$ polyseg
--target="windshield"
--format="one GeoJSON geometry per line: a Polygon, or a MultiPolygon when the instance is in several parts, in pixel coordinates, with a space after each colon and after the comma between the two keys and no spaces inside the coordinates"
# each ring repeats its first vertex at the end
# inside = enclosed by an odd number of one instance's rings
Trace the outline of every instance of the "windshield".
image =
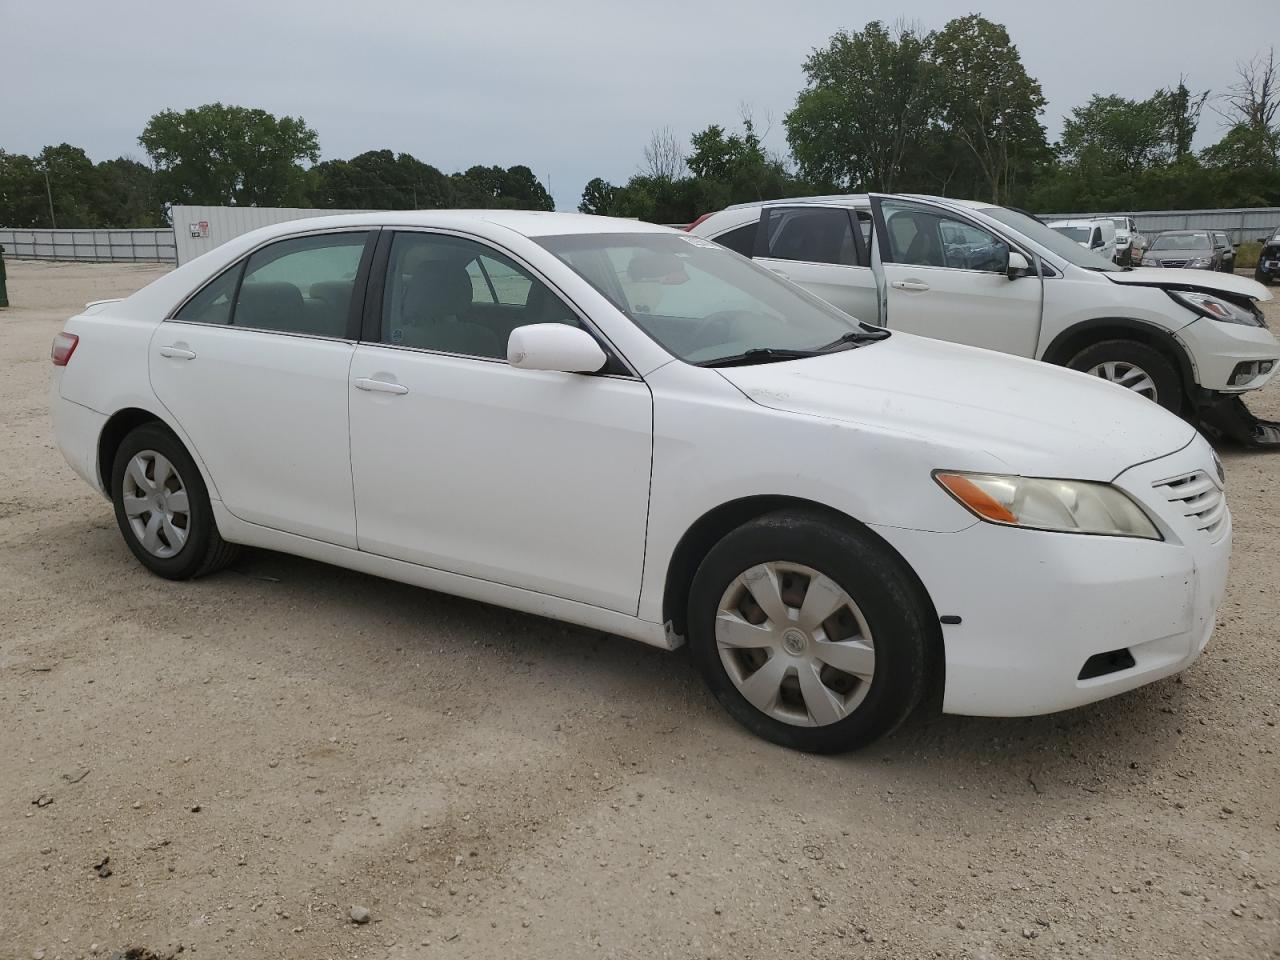
{"type": "Polygon", "coordinates": [[[1090,238],[1091,229],[1087,227],[1077,226],[1051,226],[1052,230],[1078,243],[1088,243],[1090,238]]]}
{"type": "Polygon", "coordinates": [[[1125,269],[1115,264],[1108,258],[1087,249],[1026,214],[1007,208],[991,206],[980,208],[980,212],[1013,229],[1023,236],[1070,263],[1091,270],[1102,272],[1120,272],[1125,269]]]}
{"type": "Polygon", "coordinates": [[[1179,251],[1194,250],[1211,250],[1212,244],[1207,233],[1171,234],[1165,233],[1159,236],[1151,246],[1150,250],[1175,250],[1179,251]]]}
{"type": "Polygon", "coordinates": [[[688,363],[707,364],[756,351],[780,353],[816,351],[870,328],[726,248],[701,238],[680,234],[638,233],[565,235],[533,238],[576,272],[664,348],[688,363]]]}

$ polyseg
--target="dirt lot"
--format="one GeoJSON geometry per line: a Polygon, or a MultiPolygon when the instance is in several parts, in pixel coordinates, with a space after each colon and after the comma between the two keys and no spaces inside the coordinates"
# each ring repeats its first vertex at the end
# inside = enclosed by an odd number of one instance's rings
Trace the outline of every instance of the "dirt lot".
{"type": "MultiPolygon", "coordinates": [[[[890,740],[856,756],[823,760],[770,747],[737,728],[703,690],[684,656],[279,555],[253,552],[232,572],[181,585],[150,577],[125,549],[108,506],[71,473],[54,446],[46,398],[50,338],[83,301],[127,293],[160,274],[151,266],[9,264],[11,310],[0,311],[0,867],[0,958],[111,956],[131,946],[214,958],[777,957],[1280,957],[1280,543],[1280,456],[1224,451],[1237,533],[1231,586],[1211,648],[1184,676],[1069,714],[1025,720],[918,718],[890,740]],[[352,906],[367,908],[372,922],[352,924],[352,906]]],[[[1273,386],[1254,408],[1280,418],[1280,387],[1273,386]]]]}

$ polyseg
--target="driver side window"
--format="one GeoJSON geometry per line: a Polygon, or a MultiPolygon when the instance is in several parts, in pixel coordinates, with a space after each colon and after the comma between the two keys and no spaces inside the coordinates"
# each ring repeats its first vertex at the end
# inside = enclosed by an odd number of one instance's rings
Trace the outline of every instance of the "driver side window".
{"type": "Polygon", "coordinates": [[[1006,268],[1009,246],[993,234],[966,221],[929,208],[886,200],[882,205],[891,262],[908,265],[1003,273],[1006,268]]]}
{"type": "Polygon", "coordinates": [[[390,249],[382,303],[382,343],[489,359],[506,359],[509,334],[520,326],[538,323],[562,323],[579,326],[578,319],[564,301],[522,267],[498,251],[468,239],[431,233],[401,232],[395,235],[390,249]]]}

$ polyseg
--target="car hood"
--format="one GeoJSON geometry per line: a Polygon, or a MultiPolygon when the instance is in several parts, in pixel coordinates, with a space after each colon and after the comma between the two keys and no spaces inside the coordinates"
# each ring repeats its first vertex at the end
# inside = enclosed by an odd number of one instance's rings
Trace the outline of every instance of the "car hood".
{"type": "Polygon", "coordinates": [[[956,469],[997,469],[1016,474],[1108,481],[1131,466],[1180,450],[1196,435],[1193,427],[1149,400],[1100,379],[1040,362],[895,332],[885,341],[818,357],[717,370],[750,399],[771,409],[835,420],[916,438],[950,450],[939,451],[949,459],[936,465],[956,469]]]}
{"type": "MultiPolygon", "coordinates": [[[[1114,283],[1132,285],[1189,288],[1240,295],[1263,301],[1274,299],[1272,293],[1264,286],[1253,279],[1232,274],[1200,270],[1155,268],[1135,268],[1128,271],[1103,274],[1114,283]]],[[[1154,256],[1163,260],[1166,255],[1147,252],[1147,256],[1154,256]]],[[[1174,257],[1170,254],[1169,259],[1188,259],[1184,256],[1174,257]]]]}

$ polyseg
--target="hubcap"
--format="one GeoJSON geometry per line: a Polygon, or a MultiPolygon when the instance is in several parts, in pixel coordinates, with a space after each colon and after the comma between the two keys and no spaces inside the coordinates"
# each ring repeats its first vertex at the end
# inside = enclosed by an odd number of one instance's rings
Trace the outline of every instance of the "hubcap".
{"type": "Polygon", "coordinates": [[[125,473],[122,492],[123,508],[131,529],[137,540],[147,552],[159,558],[174,557],[185,545],[190,529],[189,499],[187,491],[177,470],[168,459],[156,451],[143,450],[131,459],[125,473]]]}
{"type": "Polygon", "coordinates": [[[1134,364],[1122,361],[1108,361],[1097,365],[1087,371],[1089,373],[1134,391],[1154,401],[1158,400],[1157,389],[1150,375],[1142,368],[1134,364]]]}
{"type": "Polygon", "coordinates": [[[875,668],[874,642],[864,616],[848,593],[820,571],[800,564],[778,561],[761,564],[745,571],[726,588],[716,613],[715,634],[720,660],[739,692],[760,711],[784,723],[801,726],[823,726],[842,720],[859,706],[868,693],[875,668]]]}

